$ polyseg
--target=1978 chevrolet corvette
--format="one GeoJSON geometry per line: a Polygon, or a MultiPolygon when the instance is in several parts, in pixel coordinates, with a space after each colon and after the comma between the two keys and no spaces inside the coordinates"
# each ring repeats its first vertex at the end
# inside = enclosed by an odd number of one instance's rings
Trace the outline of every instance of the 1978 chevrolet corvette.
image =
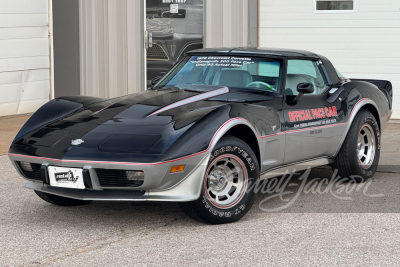
{"type": "Polygon", "coordinates": [[[329,165],[336,169],[341,177],[351,177],[359,183],[373,176],[379,162],[381,133],[385,128],[391,115],[392,87],[390,81],[349,79],[340,74],[326,57],[307,51],[254,48],[222,48],[191,51],[163,77],[152,79],[153,87],[140,93],[111,99],[82,96],[60,97],[45,104],[31,117],[18,133],[9,150],[9,157],[20,175],[26,179],[25,187],[33,189],[40,198],[53,204],[65,206],[85,204],[93,200],[120,201],[178,201],[189,216],[200,221],[212,223],[224,223],[236,221],[245,215],[252,206],[255,196],[254,190],[248,190],[255,182],[282,174],[286,171],[300,170],[310,167],[329,165]]]}

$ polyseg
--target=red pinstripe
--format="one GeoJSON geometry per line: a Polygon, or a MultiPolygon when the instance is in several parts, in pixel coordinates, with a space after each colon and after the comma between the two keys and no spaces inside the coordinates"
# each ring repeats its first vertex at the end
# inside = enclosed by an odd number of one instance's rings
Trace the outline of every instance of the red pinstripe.
{"type": "MultiPolygon", "coordinates": [[[[150,166],[169,163],[181,160],[188,158],[205,153],[209,151],[214,140],[218,134],[223,128],[227,124],[232,121],[237,120],[243,120],[248,123],[255,133],[258,139],[266,138],[271,137],[282,134],[318,129],[343,125],[346,125],[350,122],[348,121],[344,123],[309,128],[294,130],[281,132],[265,136],[259,136],[257,132],[251,124],[250,122],[245,119],[241,118],[233,118],[224,123],[217,131],[214,135],[207,149],[203,151],[190,155],[175,159],[167,161],[154,163],[141,163],[119,162],[95,161],[70,160],[63,160],[40,157],[30,156],[9,153],[8,155],[11,156],[46,160],[58,162],[69,162],[74,163],[72,162],[86,163],[107,164],[130,165],[139,165],[150,166]]],[[[357,106],[361,101],[366,100],[370,100],[367,98],[363,98],[357,102],[352,111],[348,119],[350,119],[357,106]]]]}

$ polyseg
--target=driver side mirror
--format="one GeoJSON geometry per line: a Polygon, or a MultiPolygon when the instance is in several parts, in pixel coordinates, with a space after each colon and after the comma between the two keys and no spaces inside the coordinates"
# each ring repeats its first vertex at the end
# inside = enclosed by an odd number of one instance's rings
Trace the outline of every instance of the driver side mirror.
{"type": "Polygon", "coordinates": [[[154,78],[150,81],[150,83],[153,87],[156,83],[157,85],[157,82],[163,77],[158,76],[154,78]]]}
{"type": "Polygon", "coordinates": [[[294,102],[297,102],[301,100],[304,94],[310,94],[314,92],[314,88],[312,84],[310,83],[301,83],[297,85],[297,90],[299,93],[295,99],[294,98],[294,102]]]}

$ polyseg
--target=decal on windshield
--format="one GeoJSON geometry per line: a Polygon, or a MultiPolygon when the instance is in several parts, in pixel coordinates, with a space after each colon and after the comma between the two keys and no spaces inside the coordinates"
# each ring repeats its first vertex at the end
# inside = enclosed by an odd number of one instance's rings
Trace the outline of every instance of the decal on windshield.
{"type": "Polygon", "coordinates": [[[202,67],[207,66],[214,67],[212,66],[219,67],[225,67],[242,68],[244,64],[245,65],[252,64],[256,63],[250,58],[242,57],[229,57],[209,56],[205,56],[201,57],[198,57],[194,60],[190,61],[190,63],[195,64],[196,67],[202,67]]]}

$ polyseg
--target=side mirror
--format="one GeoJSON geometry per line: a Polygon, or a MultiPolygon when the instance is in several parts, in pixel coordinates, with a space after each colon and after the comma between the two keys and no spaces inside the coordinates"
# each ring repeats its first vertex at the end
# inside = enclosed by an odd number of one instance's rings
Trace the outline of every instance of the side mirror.
{"type": "Polygon", "coordinates": [[[312,84],[310,83],[300,83],[299,85],[298,83],[297,90],[298,92],[304,94],[309,94],[314,92],[314,88],[312,84]]]}
{"type": "Polygon", "coordinates": [[[156,83],[157,85],[157,82],[163,77],[158,76],[154,78],[150,81],[150,83],[153,87],[156,83]]]}
{"type": "Polygon", "coordinates": [[[297,85],[297,90],[299,93],[295,99],[294,98],[294,102],[297,102],[301,100],[304,94],[310,94],[314,92],[314,86],[310,83],[301,83],[297,85]]]}

